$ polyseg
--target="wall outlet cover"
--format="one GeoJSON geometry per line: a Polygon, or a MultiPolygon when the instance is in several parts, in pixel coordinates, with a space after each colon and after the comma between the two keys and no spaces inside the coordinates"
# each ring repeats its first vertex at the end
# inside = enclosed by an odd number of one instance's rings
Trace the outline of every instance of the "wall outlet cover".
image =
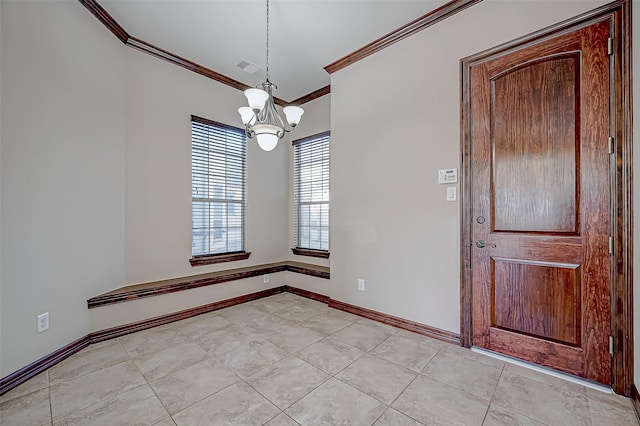
{"type": "Polygon", "coordinates": [[[49,313],[47,312],[37,316],[37,333],[40,333],[45,331],[48,330],[49,326],[49,313]]]}

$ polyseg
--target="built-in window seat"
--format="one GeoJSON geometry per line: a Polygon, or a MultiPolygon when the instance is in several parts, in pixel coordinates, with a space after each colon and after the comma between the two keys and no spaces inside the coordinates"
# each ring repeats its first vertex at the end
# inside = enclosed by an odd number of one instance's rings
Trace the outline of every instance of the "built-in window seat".
{"type": "Polygon", "coordinates": [[[326,279],[330,279],[330,268],[323,266],[291,261],[279,262],[226,270],[180,278],[152,282],[127,286],[91,298],[87,301],[89,309],[149,297],[188,290],[201,287],[273,273],[289,271],[326,279]]]}
{"type": "Polygon", "coordinates": [[[459,335],[454,333],[336,300],[330,298],[324,285],[320,282],[330,278],[330,267],[292,261],[283,261],[172,279],[127,286],[93,297],[87,301],[90,312],[92,331],[89,336],[92,343],[180,320],[204,313],[221,309],[283,292],[288,292],[325,303],[330,307],[459,345],[459,335]],[[288,285],[289,279],[276,279],[272,276],[268,288],[262,289],[249,281],[253,278],[268,274],[275,274],[288,271],[308,276],[291,281],[302,285],[301,287],[288,285]],[[211,298],[211,293],[192,293],[217,289],[216,284],[226,283],[236,281],[239,289],[245,286],[246,292],[240,291],[241,295],[228,297],[229,292],[220,292],[211,299],[218,301],[202,305],[199,301],[211,298]],[[172,299],[165,299],[159,304],[146,298],[157,296],[161,296],[173,294],[172,299]],[[133,302],[132,306],[122,305],[123,302],[133,302]]]}

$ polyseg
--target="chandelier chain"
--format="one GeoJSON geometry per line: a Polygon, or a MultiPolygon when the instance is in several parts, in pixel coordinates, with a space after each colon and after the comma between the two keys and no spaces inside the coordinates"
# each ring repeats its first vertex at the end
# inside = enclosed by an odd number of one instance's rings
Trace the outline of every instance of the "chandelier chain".
{"type": "Polygon", "coordinates": [[[281,117],[275,105],[272,91],[278,87],[269,81],[270,15],[270,0],[266,0],[266,80],[258,86],[245,90],[244,94],[249,102],[249,106],[241,107],[238,111],[245,126],[245,134],[248,139],[255,137],[259,146],[266,151],[271,151],[276,147],[278,140],[283,138],[285,134],[293,131],[299,123],[304,110],[297,106],[288,105],[283,108],[285,119],[281,117]]]}
{"type": "Polygon", "coordinates": [[[267,0],[266,5],[266,76],[267,82],[269,79],[269,0],[267,0]]]}

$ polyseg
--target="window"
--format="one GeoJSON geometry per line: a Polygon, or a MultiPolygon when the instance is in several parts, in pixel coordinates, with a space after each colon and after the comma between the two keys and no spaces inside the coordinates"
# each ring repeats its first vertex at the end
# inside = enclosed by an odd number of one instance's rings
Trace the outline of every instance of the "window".
{"type": "Polygon", "coordinates": [[[244,130],[198,117],[192,116],[192,265],[206,264],[247,258],[249,253],[244,252],[244,229],[246,197],[246,144],[244,130]]]}
{"type": "Polygon", "coordinates": [[[328,131],[317,135],[294,141],[294,203],[295,245],[294,253],[320,257],[328,257],[329,243],[329,143],[330,135],[328,131]]]}

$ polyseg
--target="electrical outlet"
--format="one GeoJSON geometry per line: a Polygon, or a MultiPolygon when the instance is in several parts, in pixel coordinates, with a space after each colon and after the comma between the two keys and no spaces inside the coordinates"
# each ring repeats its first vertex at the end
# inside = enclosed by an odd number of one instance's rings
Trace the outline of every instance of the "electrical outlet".
{"type": "Polygon", "coordinates": [[[263,277],[263,283],[265,284],[269,283],[270,279],[269,274],[264,274],[263,277]]]}
{"type": "Polygon", "coordinates": [[[37,333],[40,333],[45,331],[48,330],[49,326],[49,313],[47,312],[37,316],[37,333]]]}
{"type": "Polygon", "coordinates": [[[363,291],[365,291],[365,286],[364,279],[358,279],[358,290],[363,291]]]}

